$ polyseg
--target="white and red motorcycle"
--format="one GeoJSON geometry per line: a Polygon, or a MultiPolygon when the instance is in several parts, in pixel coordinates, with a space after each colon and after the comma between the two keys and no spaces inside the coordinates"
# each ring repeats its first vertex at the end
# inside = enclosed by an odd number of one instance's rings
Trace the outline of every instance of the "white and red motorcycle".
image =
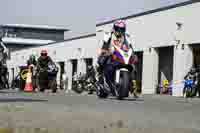
{"type": "Polygon", "coordinates": [[[97,84],[97,96],[100,98],[106,98],[111,92],[112,94],[112,95],[117,97],[120,101],[121,100],[124,98],[129,96],[129,92],[131,88],[131,72],[135,70],[134,64],[136,63],[137,59],[136,55],[135,55],[132,47],[130,46],[132,45],[123,44],[120,46],[116,45],[112,45],[111,52],[111,61],[115,68],[112,77],[112,86],[109,90],[108,88],[108,84],[106,84],[105,76],[103,74],[103,79],[98,81],[97,84]]]}

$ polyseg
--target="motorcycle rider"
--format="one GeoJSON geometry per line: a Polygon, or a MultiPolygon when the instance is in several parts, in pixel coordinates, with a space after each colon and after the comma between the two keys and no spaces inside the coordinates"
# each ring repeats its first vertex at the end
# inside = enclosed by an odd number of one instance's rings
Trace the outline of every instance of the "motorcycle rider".
{"type": "MultiPolygon", "coordinates": [[[[48,64],[50,63],[54,63],[52,59],[48,56],[48,53],[46,49],[42,49],[40,55],[40,56],[37,61],[37,67],[36,71],[37,75],[37,85],[39,85],[39,75],[40,77],[39,73],[40,75],[40,70],[43,69],[44,70],[48,70],[48,64]]],[[[46,75],[43,74],[42,76],[48,76],[48,73],[44,74],[46,75]]]]}
{"type": "Polygon", "coordinates": [[[199,95],[200,98],[200,65],[197,65],[195,69],[192,71],[194,71],[195,79],[195,85],[193,89],[191,97],[192,96],[193,97],[197,95],[197,91],[199,95]]]}
{"type": "Polygon", "coordinates": [[[5,63],[4,65],[2,61],[0,61],[0,83],[2,84],[3,88],[9,89],[8,76],[8,69],[5,63]]]}
{"type": "MultiPolygon", "coordinates": [[[[105,33],[104,36],[103,45],[99,52],[97,64],[98,64],[97,69],[99,80],[103,79],[102,78],[102,74],[104,73],[106,81],[109,87],[111,92],[114,91],[111,86],[112,74],[114,70],[114,66],[111,62],[112,57],[111,56],[111,47],[113,44],[116,45],[121,46],[121,44],[129,45],[129,47],[133,49],[130,40],[130,36],[127,34],[126,29],[126,22],[123,20],[116,20],[113,24],[112,31],[108,33],[105,33]]],[[[137,61],[137,58],[135,54],[135,61],[137,61]]]]}
{"type": "Polygon", "coordinates": [[[52,60],[48,55],[48,54],[47,50],[43,49],[44,50],[41,50],[40,56],[37,61],[37,71],[39,72],[40,67],[41,68],[48,69],[48,63],[50,62],[54,62],[52,60]]]}
{"type": "MultiPolygon", "coordinates": [[[[184,76],[184,80],[185,80],[189,79],[193,81],[193,85],[192,92],[191,96],[192,96],[196,95],[195,91],[196,93],[195,89],[196,91],[197,77],[197,72],[195,67],[192,67],[185,77],[184,76]]],[[[184,96],[186,91],[186,87],[184,85],[183,92],[183,96],[184,96]]]]}

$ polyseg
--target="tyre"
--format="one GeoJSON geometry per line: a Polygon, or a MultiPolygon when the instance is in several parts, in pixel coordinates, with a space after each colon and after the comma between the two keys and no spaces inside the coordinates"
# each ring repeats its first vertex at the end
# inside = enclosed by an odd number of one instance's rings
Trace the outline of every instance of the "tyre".
{"type": "Polygon", "coordinates": [[[102,99],[103,99],[107,98],[109,94],[104,92],[103,90],[99,90],[98,92],[97,90],[97,96],[102,99]]]}
{"type": "Polygon", "coordinates": [[[57,91],[57,85],[56,80],[50,80],[49,84],[51,84],[49,86],[52,92],[52,93],[56,93],[57,91]]]}
{"type": "Polygon", "coordinates": [[[187,87],[186,90],[186,95],[187,99],[189,97],[191,97],[192,92],[192,88],[191,87],[187,87]]]}
{"type": "Polygon", "coordinates": [[[48,81],[46,80],[39,80],[39,84],[40,92],[44,92],[48,87],[48,81]]]}
{"type": "Polygon", "coordinates": [[[45,88],[40,88],[40,92],[44,92],[45,90],[45,88]]]}
{"type": "Polygon", "coordinates": [[[5,89],[5,79],[2,75],[1,77],[0,81],[1,79],[0,84],[1,84],[0,87],[1,91],[3,89],[5,89]]]}
{"type": "Polygon", "coordinates": [[[35,75],[32,79],[33,88],[33,92],[36,92],[37,85],[36,83],[36,79],[35,75]]]}
{"type": "Polygon", "coordinates": [[[81,94],[84,90],[82,83],[78,82],[80,83],[75,82],[72,89],[76,92],[76,93],[81,94]]]}
{"type": "Polygon", "coordinates": [[[40,89],[39,90],[40,92],[44,92],[46,88],[47,90],[48,86],[48,74],[45,70],[44,72],[40,72],[39,75],[38,80],[38,84],[40,89]]]}
{"type": "Polygon", "coordinates": [[[117,89],[117,93],[118,93],[117,97],[120,101],[121,100],[125,97],[128,97],[129,95],[130,82],[130,78],[129,71],[121,71],[120,74],[119,87],[117,89]]]}
{"type": "Polygon", "coordinates": [[[2,84],[0,84],[0,90],[4,88],[2,84]]]}
{"type": "Polygon", "coordinates": [[[96,89],[95,90],[95,85],[92,83],[91,82],[88,86],[88,90],[87,88],[89,96],[90,94],[94,94],[93,93],[96,89]]]}
{"type": "Polygon", "coordinates": [[[93,94],[94,91],[93,88],[89,88],[88,93],[89,95],[93,94]]]}

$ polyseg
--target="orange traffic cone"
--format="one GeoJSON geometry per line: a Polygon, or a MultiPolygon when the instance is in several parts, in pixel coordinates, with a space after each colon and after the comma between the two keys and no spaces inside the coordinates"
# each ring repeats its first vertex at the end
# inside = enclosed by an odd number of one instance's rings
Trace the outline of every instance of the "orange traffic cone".
{"type": "Polygon", "coordinates": [[[30,66],[28,70],[26,82],[24,90],[26,92],[32,92],[33,91],[32,80],[32,75],[31,68],[30,66]]]}

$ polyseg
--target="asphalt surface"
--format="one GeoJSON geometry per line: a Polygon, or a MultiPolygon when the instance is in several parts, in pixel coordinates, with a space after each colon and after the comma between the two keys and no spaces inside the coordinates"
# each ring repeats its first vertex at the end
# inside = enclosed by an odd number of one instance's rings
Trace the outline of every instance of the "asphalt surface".
{"type": "Polygon", "coordinates": [[[83,132],[93,132],[98,133],[107,132],[112,133],[123,132],[138,132],[145,133],[149,132],[158,133],[162,132],[163,133],[200,133],[200,99],[196,98],[190,99],[171,97],[173,96],[145,95],[137,98],[130,97],[122,101],[117,100],[112,97],[105,99],[99,99],[94,95],[83,95],[59,93],[58,94],[44,93],[38,93],[32,94],[2,91],[0,93],[0,125],[6,126],[19,127],[24,126],[38,128],[62,128],[72,133],[78,132],[73,130],[77,128],[82,132],[84,128],[88,130],[83,132]],[[6,125],[5,121],[9,121],[6,125]]]}

